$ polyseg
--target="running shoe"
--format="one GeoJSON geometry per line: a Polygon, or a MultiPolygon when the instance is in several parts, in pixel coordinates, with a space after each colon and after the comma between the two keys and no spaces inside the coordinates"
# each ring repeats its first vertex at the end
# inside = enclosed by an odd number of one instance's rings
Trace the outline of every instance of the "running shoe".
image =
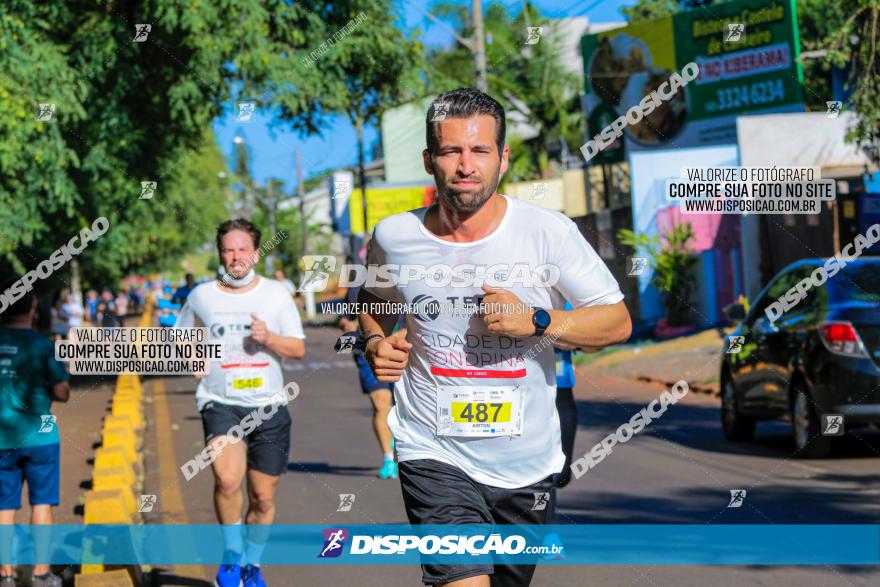
{"type": "Polygon", "coordinates": [[[261,573],[261,567],[249,564],[244,567],[243,575],[244,581],[244,587],[267,587],[261,573]]]}
{"type": "Polygon", "coordinates": [[[393,479],[398,477],[398,465],[393,461],[385,461],[383,465],[378,474],[379,479],[393,479]]]}
{"type": "Polygon", "coordinates": [[[32,577],[32,587],[62,587],[62,581],[60,577],[50,572],[40,576],[34,575],[32,577]]]}
{"type": "Polygon", "coordinates": [[[242,587],[243,583],[242,578],[243,574],[242,567],[237,561],[241,559],[241,554],[231,551],[225,551],[223,558],[224,562],[219,569],[214,583],[214,587],[242,587]]]}

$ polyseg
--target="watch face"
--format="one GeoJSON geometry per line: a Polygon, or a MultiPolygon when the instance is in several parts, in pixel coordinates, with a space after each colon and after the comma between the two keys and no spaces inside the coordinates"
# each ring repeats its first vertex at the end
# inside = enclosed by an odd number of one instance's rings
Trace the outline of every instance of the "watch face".
{"type": "Polygon", "coordinates": [[[550,325],[551,318],[548,312],[541,310],[537,310],[534,315],[534,319],[535,325],[539,328],[545,328],[550,325]]]}

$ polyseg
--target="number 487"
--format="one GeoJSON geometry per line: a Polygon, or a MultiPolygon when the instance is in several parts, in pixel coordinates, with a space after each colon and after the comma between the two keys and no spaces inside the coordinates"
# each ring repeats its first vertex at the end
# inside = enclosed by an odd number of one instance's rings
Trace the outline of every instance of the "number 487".
{"type": "Polygon", "coordinates": [[[489,421],[489,409],[494,407],[494,414],[493,412],[491,422],[497,422],[499,414],[503,405],[502,403],[490,403],[481,402],[477,403],[466,403],[460,415],[461,419],[465,420],[469,422],[475,421],[480,422],[485,422],[489,421]]]}

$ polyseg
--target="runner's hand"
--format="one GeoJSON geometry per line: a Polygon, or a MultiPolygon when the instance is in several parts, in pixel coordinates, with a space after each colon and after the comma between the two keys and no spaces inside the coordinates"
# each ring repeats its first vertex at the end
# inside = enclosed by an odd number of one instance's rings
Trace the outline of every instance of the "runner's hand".
{"type": "Polygon", "coordinates": [[[365,357],[378,381],[387,383],[399,381],[404,369],[407,365],[409,352],[413,345],[406,341],[406,330],[402,329],[385,338],[371,340],[366,348],[365,357]]]}
{"type": "Polygon", "coordinates": [[[255,314],[251,314],[252,319],[251,336],[254,341],[261,344],[267,344],[269,332],[266,323],[258,318],[255,314]]]}
{"type": "Polygon", "coordinates": [[[483,313],[483,320],[489,331],[498,334],[502,334],[517,337],[525,337],[532,336],[535,332],[535,327],[532,321],[533,309],[522,301],[513,293],[505,289],[492,287],[484,283],[482,288],[486,295],[482,297],[483,313]]]}

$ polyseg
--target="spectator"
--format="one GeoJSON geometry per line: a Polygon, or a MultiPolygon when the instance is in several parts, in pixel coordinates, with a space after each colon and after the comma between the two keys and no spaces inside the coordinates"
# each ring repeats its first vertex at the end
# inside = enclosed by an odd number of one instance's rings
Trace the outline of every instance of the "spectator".
{"type": "Polygon", "coordinates": [[[277,270],[274,275],[276,280],[282,283],[289,293],[293,296],[296,292],[296,287],[291,280],[286,278],[282,270],[277,270]]]}
{"type": "Polygon", "coordinates": [[[183,305],[192,290],[195,286],[194,277],[190,272],[185,275],[185,284],[181,286],[177,289],[172,297],[171,302],[173,304],[178,304],[183,305]]]}
{"type": "Polygon", "coordinates": [[[131,312],[135,313],[139,313],[142,307],[142,301],[143,297],[141,292],[133,286],[129,290],[128,296],[129,298],[129,308],[131,312]]]}
{"type": "Polygon", "coordinates": [[[117,296],[115,301],[117,321],[120,326],[124,325],[124,319],[128,312],[128,296],[125,290],[121,290],[117,296]]]}
{"type": "MultiPolygon", "coordinates": [[[[53,401],[67,402],[69,397],[68,375],[62,364],[55,359],[54,347],[48,339],[34,331],[32,327],[37,305],[34,293],[28,293],[9,307],[2,316],[5,323],[0,327],[0,441],[0,525],[15,524],[15,512],[21,508],[22,487],[26,480],[31,508],[31,525],[52,525],[52,507],[59,504],[60,464],[60,439],[50,407],[53,401]]],[[[35,562],[31,584],[36,587],[61,587],[61,579],[49,571],[48,542],[37,538],[35,542],[35,562]]],[[[14,568],[5,563],[0,568],[0,585],[15,585],[14,568]]],[[[8,552],[10,545],[4,543],[2,550],[8,552]]]]}
{"type": "Polygon", "coordinates": [[[61,310],[63,316],[66,320],[68,329],[73,328],[78,328],[82,327],[85,314],[85,309],[79,301],[78,296],[68,293],[65,298],[65,303],[62,305],[61,310]]]}
{"type": "Polygon", "coordinates": [[[88,311],[88,320],[93,324],[97,324],[97,308],[99,301],[97,292],[93,289],[90,289],[87,294],[86,307],[88,311]]]}
{"type": "Polygon", "coordinates": [[[101,327],[113,327],[118,326],[116,311],[116,307],[111,290],[105,288],[102,293],[102,297],[99,303],[98,318],[98,322],[101,327]]]}

